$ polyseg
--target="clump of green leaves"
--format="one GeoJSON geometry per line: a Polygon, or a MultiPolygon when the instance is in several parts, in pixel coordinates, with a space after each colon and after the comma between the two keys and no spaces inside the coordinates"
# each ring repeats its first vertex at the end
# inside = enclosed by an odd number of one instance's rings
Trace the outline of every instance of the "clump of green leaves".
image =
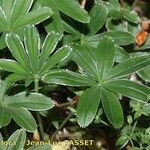
{"type": "MultiPolygon", "coordinates": [[[[121,133],[117,143],[118,146],[123,147],[128,143],[137,148],[134,143],[142,139],[138,147],[148,149],[149,133],[149,129],[142,131],[138,128],[137,121],[142,115],[149,116],[149,110],[150,88],[148,87],[149,77],[150,55],[146,50],[150,47],[149,38],[142,47],[135,46],[135,36],[139,29],[140,18],[135,11],[131,11],[129,7],[121,7],[118,0],[95,0],[89,11],[82,9],[78,1],[72,0],[37,0],[4,0],[0,2],[0,31],[2,34],[0,38],[0,49],[9,50],[12,55],[7,58],[0,59],[0,67],[4,74],[3,78],[0,82],[0,126],[1,128],[9,124],[12,118],[21,128],[33,133],[37,128],[36,122],[30,111],[41,111],[51,109],[54,105],[53,101],[39,92],[39,82],[42,82],[41,89],[48,84],[61,85],[73,87],[78,87],[82,94],[77,105],[77,122],[82,127],[88,127],[98,115],[105,114],[109,122],[113,126],[117,129],[122,127],[121,133]],[[27,87],[34,81],[34,88],[26,95],[25,89],[21,92],[15,95],[9,95],[8,90],[16,83],[21,84],[17,81],[25,81],[24,86],[27,87]],[[124,96],[130,101],[134,101],[130,105],[133,115],[125,116],[123,109],[124,107],[124,96]],[[75,69],[68,70],[67,61],[76,63],[75,69]],[[142,79],[142,84],[138,83],[138,79],[132,81],[130,77],[134,74],[142,79]],[[39,25],[40,29],[35,26],[39,25]]],[[[21,129],[13,133],[9,140],[17,136],[16,141],[23,144],[14,147],[2,147],[2,149],[22,149],[25,142],[26,136],[25,131],[21,129]]],[[[76,93],[76,88],[71,90],[76,93]]],[[[33,150],[35,147],[31,147],[33,150]]],[[[36,147],[37,149],[42,147],[36,147]]]]}

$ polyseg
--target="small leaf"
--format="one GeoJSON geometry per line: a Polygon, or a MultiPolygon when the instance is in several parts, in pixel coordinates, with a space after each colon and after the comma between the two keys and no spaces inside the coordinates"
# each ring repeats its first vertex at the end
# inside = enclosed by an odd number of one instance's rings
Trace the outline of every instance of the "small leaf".
{"type": "Polygon", "coordinates": [[[150,80],[150,66],[147,67],[139,71],[138,74],[142,79],[149,82],[150,80]]]}
{"type": "Polygon", "coordinates": [[[98,66],[100,80],[105,78],[106,76],[110,74],[110,70],[111,70],[114,64],[115,48],[114,43],[110,37],[105,37],[101,39],[100,40],[98,46],[96,49],[96,56],[97,68],[98,66]]]}
{"type": "Polygon", "coordinates": [[[94,78],[98,79],[98,71],[96,62],[96,58],[93,50],[90,48],[86,46],[80,45],[74,45],[73,48],[74,48],[73,55],[73,60],[81,67],[85,70],[88,75],[94,78]]]}
{"type": "Polygon", "coordinates": [[[12,73],[14,74],[10,74],[5,80],[10,83],[13,83],[17,81],[24,80],[27,78],[29,77],[27,76],[31,74],[26,75],[28,74],[24,74],[12,73]]]}
{"type": "Polygon", "coordinates": [[[7,30],[7,26],[6,17],[1,7],[0,8],[0,32],[5,31],[3,30],[7,30]]]}
{"type": "Polygon", "coordinates": [[[12,25],[16,22],[18,18],[27,13],[30,9],[33,3],[33,0],[15,0],[15,2],[14,2],[11,14],[11,23],[12,25]]]}
{"type": "Polygon", "coordinates": [[[115,47],[115,51],[116,49],[115,54],[115,58],[116,62],[118,62],[119,63],[124,61],[130,58],[130,54],[129,56],[128,52],[125,51],[122,47],[116,46],[115,47]]]}
{"type": "Polygon", "coordinates": [[[22,74],[26,73],[26,70],[25,70],[19,65],[20,64],[15,61],[10,59],[0,59],[0,69],[2,69],[6,71],[11,72],[24,73],[22,74]]]}
{"type": "Polygon", "coordinates": [[[4,126],[8,125],[10,122],[12,117],[10,111],[6,108],[1,106],[1,101],[0,104],[0,128],[2,128],[4,126]]]}
{"type": "Polygon", "coordinates": [[[138,14],[137,16],[136,12],[132,11],[132,12],[126,9],[122,9],[121,12],[124,18],[129,21],[133,23],[138,23],[138,14]]]}
{"type": "Polygon", "coordinates": [[[26,93],[20,93],[10,98],[9,102],[8,100],[7,103],[8,107],[21,107],[29,109],[27,110],[38,111],[42,111],[46,110],[51,109],[54,105],[53,101],[49,98],[41,94],[37,93],[31,93],[27,96],[26,97],[26,93]]]}
{"type": "Polygon", "coordinates": [[[49,57],[42,70],[43,71],[41,72],[46,71],[51,68],[53,67],[57,64],[64,60],[71,54],[72,50],[69,46],[65,46],[61,48],[55,53],[50,57],[49,57]]]}
{"type": "Polygon", "coordinates": [[[37,73],[39,69],[39,63],[40,47],[40,39],[39,34],[37,30],[34,26],[28,26],[24,31],[24,40],[25,46],[29,59],[30,64],[34,73],[37,73]]]}
{"type": "Polygon", "coordinates": [[[43,8],[39,8],[35,10],[31,11],[28,13],[23,15],[17,19],[17,20],[13,25],[13,29],[15,29],[15,30],[24,26],[29,25],[35,25],[40,23],[38,22],[41,22],[46,19],[48,18],[53,14],[50,8],[46,7],[41,7],[43,8]]]}
{"type": "Polygon", "coordinates": [[[105,89],[103,89],[102,92],[102,105],[105,113],[108,119],[113,125],[114,127],[118,128],[122,127],[124,122],[123,111],[120,103],[116,95],[112,92],[105,89]]]}
{"type": "Polygon", "coordinates": [[[52,16],[52,21],[48,24],[44,23],[45,27],[47,32],[56,31],[54,32],[62,33],[63,32],[63,28],[62,21],[59,11],[56,6],[54,2],[52,1],[54,0],[46,0],[48,1],[43,0],[43,3],[46,3],[46,6],[50,7],[53,11],[54,13],[52,16]]]}
{"type": "Polygon", "coordinates": [[[67,23],[66,22],[62,20],[63,27],[65,32],[69,33],[75,36],[80,36],[80,32],[72,27],[72,26],[67,23]]]}
{"type": "Polygon", "coordinates": [[[9,107],[9,109],[11,112],[13,118],[16,123],[23,128],[30,132],[34,132],[35,131],[37,127],[36,122],[33,116],[32,115],[27,109],[23,108],[13,107],[9,107]]]}
{"type": "Polygon", "coordinates": [[[114,80],[106,82],[103,86],[107,88],[108,89],[121,94],[130,98],[132,98],[139,101],[144,102],[148,101],[148,95],[150,92],[150,88],[147,87],[141,84],[139,84],[135,82],[127,80],[114,80]]]}
{"type": "Polygon", "coordinates": [[[53,1],[56,5],[59,10],[65,14],[73,18],[74,19],[83,23],[88,23],[90,19],[90,18],[87,12],[83,9],[81,7],[77,1],[73,0],[65,0],[61,1],[61,2],[60,4],[60,0],[53,0],[53,1]]]}
{"type": "Polygon", "coordinates": [[[6,37],[6,42],[8,47],[12,54],[15,58],[20,64],[20,65],[26,69],[29,69],[30,68],[29,64],[29,60],[25,51],[24,48],[23,44],[20,38],[17,34],[11,33],[9,34],[7,34],[6,37]]]}
{"type": "Polygon", "coordinates": [[[86,90],[85,91],[81,96],[77,106],[77,120],[80,126],[83,127],[87,127],[93,120],[97,112],[97,108],[98,109],[101,97],[101,88],[97,86],[94,86],[86,90]],[[94,94],[94,98],[93,96],[94,94]]]}
{"type": "Polygon", "coordinates": [[[5,15],[7,19],[8,24],[10,25],[11,17],[11,13],[14,2],[14,0],[3,0],[3,10],[5,15]]]}
{"type": "Polygon", "coordinates": [[[43,44],[40,58],[40,61],[41,69],[42,67],[47,60],[51,53],[53,53],[53,52],[55,49],[59,40],[59,38],[60,34],[56,33],[52,31],[52,32],[49,33],[45,39],[43,44]]]}
{"type": "Polygon", "coordinates": [[[26,138],[26,134],[25,130],[21,129],[22,130],[17,130],[9,137],[8,142],[13,143],[8,145],[7,146],[7,150],[13,150],[11,149],[19,150],[23,150],[25,144],[26,138]],[[16,144],[13,144],[14,143],[16,144]]]}
{"type": "Polygon", "coordinates": [[[128,44],[134,43],[135,39],[133,35],[131,33],[122,31],[107,31],[109,32],[104,32],[100,34],[94,35],[89,37],[88,36],[86,40],[91,44],[89,45],[95,48],[96,48],[100,39],[105,36],[109,36],[113,39],[115,44],[124,46],[126,45],[130,45],[128,44]]]}
{"type": "Polygon", "coordinates": [[[137,71],[149,65],[150,65],[150,61],[149,57],[150,57],[149,55],[145,55],[145,56],[136,57],[128,59],[124,61],[112,68],[111,74],[110,74],[109,78],[121,78],[137,71]]]}
{"type": "Polygon", "coordinates": [[[56,84],[71,86],[93,86],[97,84],[96,81],[93,80],[84,75],[82,75],[78,73],[73,72],[68,70],[54,70],[56,71],[52,71],[49,73],[44,75],[42,79],[44,82],[56,84]]]}
{"type": "Polygon", "coordinates": [[[91,18],[89,23],[88,26],[90,30],[90,34],[94,34],[98,32],[98,31],[104,24],[106,20],[107,14],[107,12],[105,7],[102,3],[101,5],[95,5],[92,9],[89,14],[91,18]]]}

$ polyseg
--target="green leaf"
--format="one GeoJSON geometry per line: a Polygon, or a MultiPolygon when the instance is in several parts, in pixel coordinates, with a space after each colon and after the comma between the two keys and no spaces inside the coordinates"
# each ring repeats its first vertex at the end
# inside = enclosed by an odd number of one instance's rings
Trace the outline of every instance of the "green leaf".
{"type": "Polygon", "coordinates": [[[147,87],[141,84],[139,84],[135,82],[127,80],[114,80],[106,82],[103,86],[107,88],[108,89],[121,94],[130,98],[132,98],[139,101],[143,102],[147,102],[148,98],[148,94],[150,94],[150,88],[147,87]]]}
{"type": "Polygon", "coordinates": [[[65,32],[69,33],[75,36],[80,36],[80,32],[72,27],[72,26],[67,23],[66,22],[62,20],[63,27],[65,32]]]}
{"type": "Polygon", "coordinates": [[[149,82],[150,80],[150,66],[147,67],[139,71],[138,74],[142,79],[149,82]]]}
{"type": "Polygon", "coordinates": [[[102,34],[112,37],[113,41],[114,39],[115,44],[125,46],[123,45],[128,45],[135,42],[133,41],[135,40],[133,35],[132,34],[128,32],[118,31],[109,31],[107,32],[102,33],[102,34]]]}
{"type": "Polygon", "coordinates": [[[81,67],[85,70],[88,75],[94,78],[97,78],[98,80],[98,71],[96,62],[96,58],[94,52],[91,48],[84,46],[78,45],[74,45],[73,48],[74,48],[73,55],[73,60],[81,67]]]}
{"type": "Polygon", "coordinates": [[[10,98],[9,102],[8,100],[7,103],[8,107],[21,107],[29,109],[27,110],[38,111],[42,111],[46,110],[51,109],[54,105],[53,101],[49,98],[41,94],[37,93],[32,93],[27,96],[26,93],[22,92],[24,93],[20,93],[10,98]]]}
{"type": "Polygon", "coordinates": [[[42,72],[47,70],[53,67],[57,64],[64,60],[71,54],[72,50],[69,46],[65,46],[63,47],[56,51],[58,52],[54,53],[51,57],[49,57],[42,70],[42,72]]]}
{"type": "Polygon", "coordinates": [[[3,50],[6,46],[5,38],[6,34],[4,31],[0,37],[0,50],[3,50]]]}
{"type": "Polygon", "coordinates": [[[128,59],[124,61],[112,68],[111,73],[109,77],[110,78],[120,78],[126,76],[139,70],[149,65],[150,65],[150,61],[149,57],[150,57],[149,55],[145,55],[145,56],[136,57],[128,59]]]}
{"type": "Polygon", "coordinates": [[[24,80],[27,78],[29,77],[27,76],[31,74],[26,75],[28,74],[22,74],[14,73],[10,75],[5,79],[5,80],[10,83],[13,83],[17,81],[24,80]]]}
{"type": "Polygon", "coordinates": [[[56,84],[71,86],[93,86],[97,84],[96,81],[93,80],[84,75],[82,75],[78,73],[73,72],[68,70],[54,70],[56,71],[52,71],[49,73],[44,75],[42,79],[44,82],[56,84]]]}
{"type": "Polygon", "coordinates": [[[25,29],[24,34],[24,39],[25,47],[29,57],[29,61],[31,66],[34,73],[37,73],[39,69],[39,63],[40,47],[40,39],[39,34],[37,30],[34,26],[29,26],[25,29]]]}
{"type": "Polygon", "coordinates": [[[0,101],[0,127],[0,128],[9,124],[11,120],[12,117],[10,111],[6,108],[1,106],[2,105],[0,101]]]}
{"type": "Polygon", "coordinates": [[[9,34],[7,34],[6,37],[6,42],[8,47],[12,54],[15,58],[20,64],[20,65],[26,69],[29,69],[30,67],[28,63],[29,63],[29,60],[25,51],[24,48],[23,44],[21,40],[17,34],[11,33],[9,34]]]}
{"type": "Polygon", "coordinates": [[[33,116],[32,115],[27,109],[23,108],[13,107],[9,107],[9,109],[11,112],[13,118],[16,123],[23,128],[30,132],[34,132],[35,131],[37,127],[36,122],[33,116]]]}
{"type": "Polygon", "coordinates": [[[0,32],[1,32],[7,29],[7,24],[5,15],[1,7],[0,8],[0,32]]]}
{"type": "Polygon", "coordinates": [[[16,22],[18,18],[27,13],[30,9],[33,3],[33,0],[15,0],[15,2],[14,2],[11,14],[12,14],[11,17],[11,23],[12,25],[16,22]]]}
{"type": "Polygon", "coordinates": [[[60,0],[53,0],[53,1],[56,5],[59,10],[65,14],[73,18],[74,19],[83,23],[88,23],[90,19],[90,18],[87,12],[83,9],[81,7],[77,1],[73,0],[65,0],[61,1],[61,2],[60,4],[60,0]]]}
{"type": "Polygon", "coordinates": [[[123,126],[124,120],[123,111],[120,103],[116,95],[112,92],[105,89],[103,89],[102,92],[102,105],[105,113],[108,119],[114,127],[119,128],[123,126]]]}
{"type": "Polygon", "coordinates": [[[52,16],[52,22],[46,25],[46,23],[44,24],[47,31],[48,32],[50,32],[54,30],[55,31],[59,33],[62,33],[63,32],[63,28],[62,21],[59,11],[56,6],[54,2],[52,1],[54,0],[48,0],[46,1],[44,0],[42,1],[47,3],[47,7],[48,6],[53,10],[54,14],[52,16]]]}
{"type": "Polygon", "coordinates": [[[96,56],[97,68],[98,66],[100,80],[104,79],[110,74],[110,70],[111,70],[114,64],[115,48],[114,43],[110,37],[105,37],[101,39],[100,40],[98,46],[96,50],[96,56]]]}
{"type": "Polygon", "coordinates": [[[130,45],[128,44],[134,43],[135,39],[133,35],[131,33],[122,31],[107,31],[109,32],[104,32],[100,34],[95,35],[88,37],[87,38],[87,42],[89,42],[92,47],[96,48],[100,39],[105,36],[109,36],[113,39],[115,44],[124,46],[126,45],[130,45]]]}
{"type": "Polygon", "coordinates": [[[14,2],[14,0],[3,0],[3,10],[5,15],[7,19],[8,24],[10,25],[11,17],[11,13],[14,2]]]}
{"type": "Polygon", "coordinates": [[[26,134],[25,130],[21,129],[22,130],[17,130],[9,137],[8,142],[13,143],[9,145],[7,145],[7,150],[13,150],[11,149],[18,150],[23,150],[24,148],[25,143],[26,139],[26,134]],[[16,144],[13,144],[14,143],[16,144]]]}
{"type": "Polygon", "coordinates": [[[59,38],[60,34],[54,32],[50,32],[45,39],[43,44],[40,58],[40,62],[41,68],[42,68],[44,64],[47,60],[51,53],[53,53],[53,52],[55,49],[59,40],[59,38]]]}
{"type": "Polygon", "coordinates": [[[77,118],[78,124],[82,127],[87,127],[93,120],[97,112],[97,108],[98,109],[101,97],[101,88],[97,86],[94,86],[86,90],[85,91],[81,96],[77,106],[77,118]]]}
{"type": "Polygon", "coordinates": [[[105,7],[102,3],[101,5],[95,5],[91,10],[89,13],[90,17],[91,17],[90,21],[88,25],[90,32],[90,34],[94,34],[93,35],[98,32],[98,31],[104,24],[106,20],[107,14],[107,12],[105,7]]]}
{"type": "Polygon", "coordinates": [[[24,73],[22,74],[26,73],[26,70],[25,70],[19,65],[20,64],[15,61],[10,59],[0,59],[0,69],[2,69],[9,72],[24,73]]]}
{"type": "Polygon", "coordinates": [[[128,9],[122,9],[121,12],[124,18],[129,21],[133,23],[138,23],[138,16],[136,12],[127,10],[128,9]]]}
{"type": "Polygon", "coordinates": [[[7,82],[6,82],[2,80],[0,80],[0,102],[3,101],[3,98],[6,92],[8,87],[9,87],[7,82]]]}
{"type": "Polygon", "coordinates": [[[24,26],[29,25],[33,25],[38,24],[44,20],[48,18],[53,14],[50,8],[46,7],[41,7],[43,8],[39,8],[35,10],[28,12],[30,13],[25,14],[18,18],[14,24],[13,25],[13,29],[15,29],[15,30],[24,26]]]}
{"type": "Polygon", "coordinates": [[[122,47],[116,46],[115,47],[115,51],[116,49],[115,54],[115,58],[116,62],[118,62],[119,63],[124,61],[130,58],[130,54],[129,56],[128,52],[125,51],[122,47]]]}

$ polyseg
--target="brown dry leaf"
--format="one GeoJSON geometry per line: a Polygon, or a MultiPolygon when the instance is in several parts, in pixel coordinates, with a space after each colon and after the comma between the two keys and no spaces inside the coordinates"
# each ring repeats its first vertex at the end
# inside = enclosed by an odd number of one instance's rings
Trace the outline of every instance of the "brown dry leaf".
{"type": "Polygon", "coordinates": [[[148,21],[142,21],[141,24],[141,29],[136,35],[136,39],[135,40],[137,45],[140,46],[144,44],[147,39],[149,33],[150,27],[150,20],[146,20],[148,21]]]}
{"type": "Polygon", "coordinates": [[[136,44],[139,46],[143,45],[147,39],[148,35],[148,31],[143,30],[139,31],[136,35],[136,44]]]}

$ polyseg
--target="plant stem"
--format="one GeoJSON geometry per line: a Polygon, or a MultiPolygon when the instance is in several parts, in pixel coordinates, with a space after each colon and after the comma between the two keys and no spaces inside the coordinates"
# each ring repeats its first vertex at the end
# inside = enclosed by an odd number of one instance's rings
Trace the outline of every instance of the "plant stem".
{"type": "Polygon", "coordinates": [[[72,116],[73,114],[71,111],[68,116],[66,118],[61,124],[58,129],[54,132],[51,138],[51,141],[53,141],[56,135],[59,131],[59,129],[60,131],[63,127],[68,121],[72,116]]]}
{"type": "MultiPolygon", "coordinates": [[[[44,133],[42,120],[39,112],[36,112],[37,118],[39,125],[41,136],[44,141],[44,134],[46,133],[44,133]]],[[[35,79],[35,92],[38,93],[39,91],[39,80],[37,79],[35,79]]]]}

